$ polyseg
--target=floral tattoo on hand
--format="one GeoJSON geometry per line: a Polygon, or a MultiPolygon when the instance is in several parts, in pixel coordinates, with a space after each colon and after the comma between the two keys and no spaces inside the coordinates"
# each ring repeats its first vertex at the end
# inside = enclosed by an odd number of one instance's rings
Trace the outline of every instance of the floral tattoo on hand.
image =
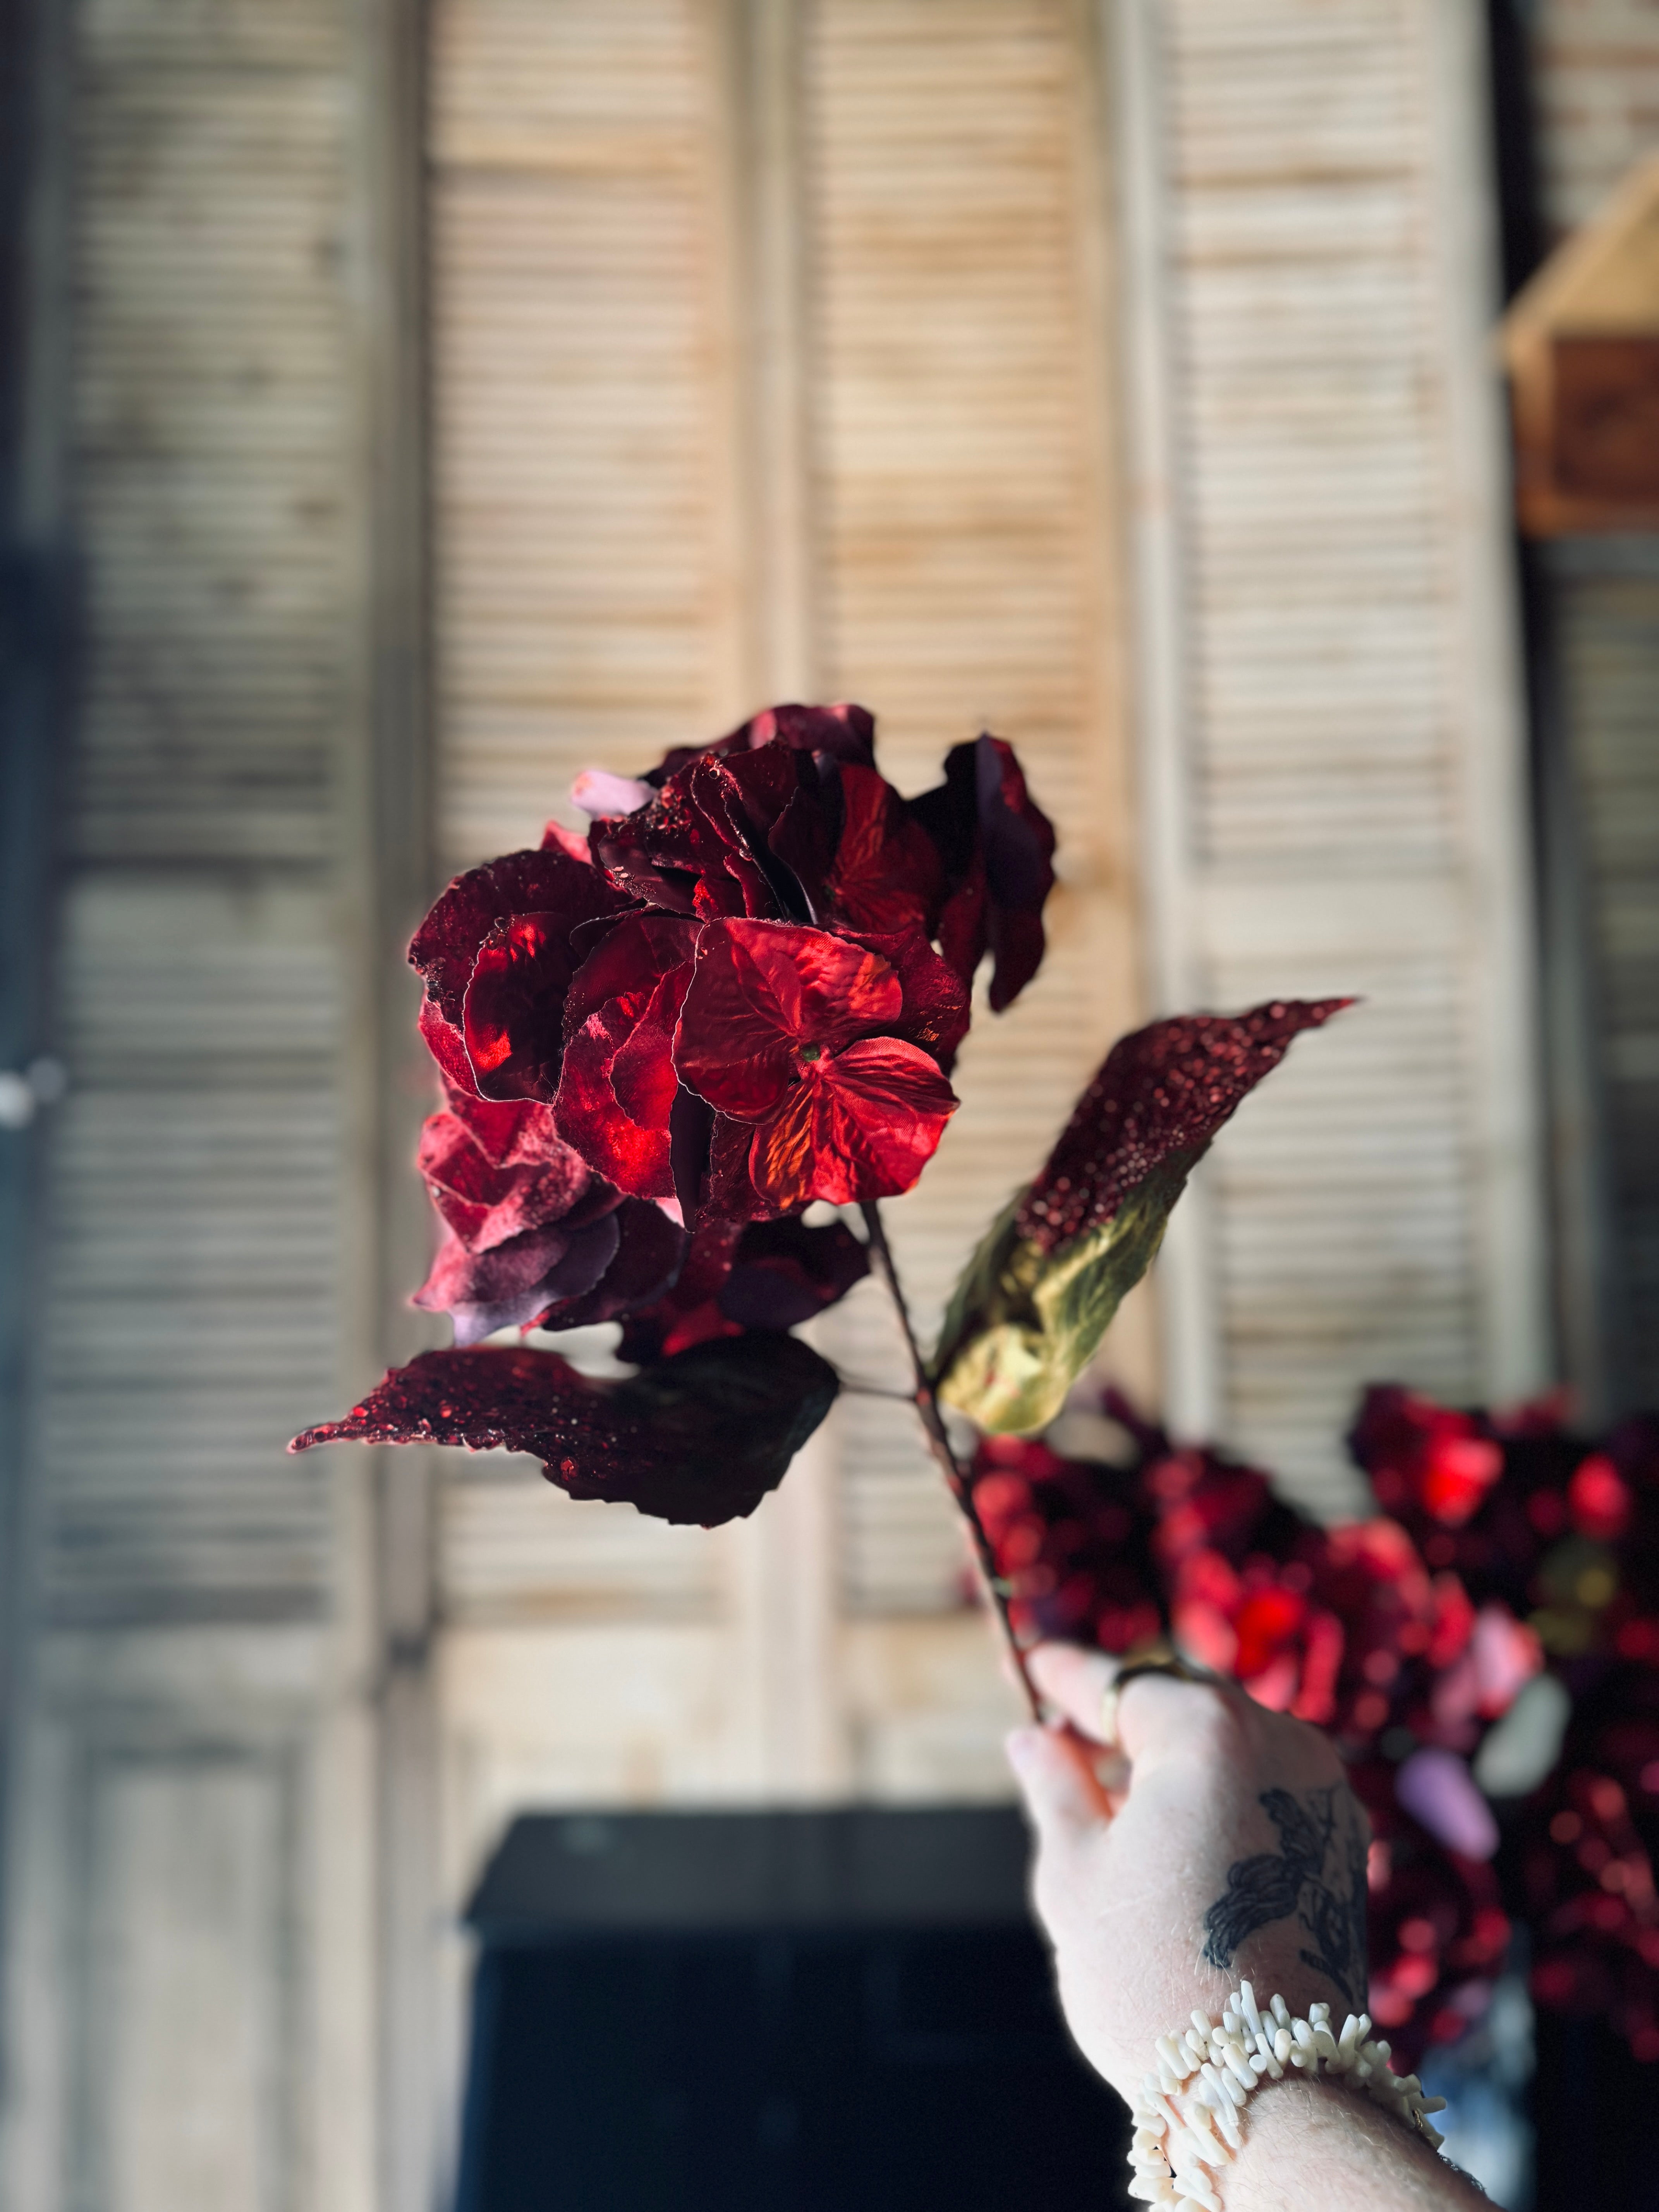
{"type": "Polygon", "coordinates": [[[1262,1792],[1259,1800],[1278,1830],[1281,1850],[1236,1861],[1229,1870],[1226,1892],[1206,1912],[1204,1960],[1222,1970],[1230,1969],[1239,1948],[1252,1933],[1276,1921],[1296,1917],[1312,1942],[1298,1954],[1303,1962],[1328,1978],[1351,2008],[1362,2002],[1366,1985],[1365,1950],[1367,1844],[1363,1818],[1345,1784],[1310,1791],[1300,1801],[1282,1788],[1262,1792]]]}

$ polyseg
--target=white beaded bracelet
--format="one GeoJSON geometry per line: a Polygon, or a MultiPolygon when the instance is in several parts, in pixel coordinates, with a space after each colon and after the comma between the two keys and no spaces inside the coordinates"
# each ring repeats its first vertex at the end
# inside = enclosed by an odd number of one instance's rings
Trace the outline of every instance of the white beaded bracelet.
{"type": "Polygon", "coordinates": [[[1389,2044],[1369,2040],[1370,2016],[1350,2014],[1339,2035],[1331,2028],[1329,2005],[1314,2003],[1306,2020],[1291,2016],[1282,1996],[1275,1995],[1265,2012],[1258,2009],[1250,1982],[1245,1981],[1225,2000],[1218,2024],[1194,2008],[1189,2024],[1157,2039],[1157,2071],[1146,2075],[1134,2101],[1129,2196],[1178,2212],[1222,2212],[1214,2179],[1243,2146],[1241,2116],[1247,2100],[1263,2078],[1280,2079],[1290,2070],[1340,2076],[1358,2086],[1437,2149],[1443,2140],[1426,2116],[1444,2108],[1444,2099],[1423,2097],[1419,2076],[1396,2077],[1389,2068],[1389,2044]]]}

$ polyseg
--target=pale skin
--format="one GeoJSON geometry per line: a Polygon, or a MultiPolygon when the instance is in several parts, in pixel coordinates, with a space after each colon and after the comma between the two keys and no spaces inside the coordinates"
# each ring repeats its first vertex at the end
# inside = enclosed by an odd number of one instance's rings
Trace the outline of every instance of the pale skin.
{"type": "MultiPolygon", "coordinates": [[[[1115,1664],[1102,1654],[1049,1644],[1028,1655],[1031,1674],[1056,1716],[1051,1726],[1016,1730],[1007,1747],[1036,1835],[1034,1900],[1055,1953],[1060,1993],[1070,2028],[1086,2059],[1127,2100],[1149,2068],[1155,2039],[1199,2008],[1218,2017],[1223,1996],[1247,1976],[1262,1999],[1278,1991],[1296,2014],[1324,2000],[1338,2021],[1363,2004],[1363,1865],[1366,1826],[1333,1748],[1315,1728],[1259,1707],[1237,1687],[1140,1674],[1125,1686],[1116,1707],[1117,1747],[1102,1744],[1103,1701],[1115,1664]]],[[[1249,2100],[1243,2151],[1225,2175],[1222,2192],[1227,2212],[1418,2212],[1418,2207],[1465,2212],[1488,2201],[1403,2124],[1338,2081],[1265,2081],[1249,2100]]]]}

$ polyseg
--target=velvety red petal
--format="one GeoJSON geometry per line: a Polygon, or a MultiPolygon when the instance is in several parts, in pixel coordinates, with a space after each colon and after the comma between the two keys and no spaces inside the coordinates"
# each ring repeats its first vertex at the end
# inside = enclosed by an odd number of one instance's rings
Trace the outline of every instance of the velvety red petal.
{"type": "Polygon", "coordinates": [[[636,1197],[653,1199],[675,1196],[671,1119],[679,1085],[672,1060],[672,1040],[697,935],[697,924],[646,915],[620,923],[579,970],[567,1004],[567,1048],[556,1111],[559,1129],[597,1170],[636,1197]]]}
{"type": "Polygon", "coordinates": [[[646,1364],[714,1336],[737,1333],[737,1323],[726,1322],[715,1300],[730,1273],[743,1230],[738,1222],[720,1222],[700,1229],[690,1238],[675,1284],[650,1306],[635,1306],[624,1320],[619,1352],[623,1359],[646,1364]]]}
{"type": "Polygon", "coordinates": [[[471,1255],[453,1237],[441,1246],[428,1279],[411,1302],[422,1310],[449,1313],[459,1345],[475,1343],[501,1328],[528,1324],[538,1314],[562,1300],[582,1297],[599,1282],[617,1255],[621,1234],[613,1212],[576,1225],[568,1221],[536,1230],[482,1254],[471,1255]]]}
{"type": "Polygon", "coordinates": [[[946,1122],[959,1102],[930,1054],[900,1039],[862,1039],[827,1060],[792,1092],[780,1110],[756,1132],[750,1155],[750,1175],[760,1194],[781,1211],[794,1211],[817,1199],[843,1205],[896,1195],[910,1188],[936,1148],[946,1122]]]}
{"type": "Polygon", "coordinates": [[[562,1042],[564,1003],[574,966],[567,927],[559,915],[531,912],[515,915],[495,925],[479,950],[463,1005],[463,1031],[476,1087],[481,1097],[496,1099],[531,1098],[550,1102],[556,1091],[562,1042]]]}
{"type": "Polygon", "coordinates": [[[990,943],[990,913],[982,860],[976,855],[965,878],[943,904],[936,930],[941,956],[966,987],[970,987],[990,943]]]}
{"type": "Polygon", "coordinates": [[[873,764],[874,717],[865,708],[848,702],[818,707],[789,703],[766,709],[725,736],[704,746],[672,748],[651,778],[660,783],[696,759],[710,753],[725,757],[760,748],[774,742],[837,760],[873,764]]]}
{"type": "Polygon", "coordinates": [[[411,940],[408,958],[422,978],[442,1019],[457,1029],[461,1025],[463,1001],[479,949],[495,923],[519,913],[550,913],[564,916],[567,928],[582,919],[623,912],[630,902],[592,868],[557,845],[512,854],[456,877],[437,900],[411,940]]]}
{"type": "Polygon", "coordinates": [[[683,1006],[675,1045],[675,1062],[684,1082],[722,1112],[752,1120],[775,1109],[802,1063],[798,1048],[819,1055],[864,1031],[896,1022],[902,1011],[903,988],[889,962],[820,931],[790,925],[750,921],[712,923],[701,933],[692,980],[683,1006]]]}
{"type": "Polygon", "coordinates": [[[696,1225],[716,1222],[750,1222],[772,1218],[787,1208],[773,1203],[755,1188],[750,1169],[753,1124],[723,1115],[715,1115],[711,1135],[708,1170],[696,1225]]]}
{"type": "Polygon", "coordinates": [[[460,1026],[446,1019],[429,990],[422,1000],[417,1018],[417,1028],[447,1085],[471,1095],[474,1087],[474,1079],[460,1026]]]}
{"type": "Polygon", "coordinates": [[[902,1012],[890,1025],[902,1037],[927,1049],[948,1075],[971,1020],[971,1001],[968,987],[945,958],[934,951],[920,927],[883,936],[860,933],[855,941],[888,962],[899,978],[902,993],[902,1012]]]}
{"type": "Polygon", "coordinates": [[[455,1083],[446,1081],[443,1086],[447,1110],[462,1122],[477,1147],[491,1164],[500,1168],[562,1160],[570,1149],[557,1134],[551,1106],[538,1101],[485,1101],[455,1083]]]}
{"type": "Polygon", "coordinates": [[[672,1522],[712,1526],[752,1511],[828,1412],[838,1388],[833,1370],[796,1338],[768,1334],[696,1347],[621,1383],[589,1379],[556,1354],[524,1348],[428,1352],[388,1376],[346,1419],[305,1431],[289,1448],[302,1451],[329,1442],[424,1443],[530,1452],[544,1461],[548,1477],[574,1497],[632,1503],[641,1511],[672,1522]]]}
{"type": "Polygon", "coordinates": [[[747,1328],[793,1328],[838,1301],[871,1270],[867,1248],[840,1221],[811,1227],[794,1217],[776,1221],[752,1224],[744,1230],[732,1265],[718,1294],[719,1310],[729,1320],[747,1328]]]}
{"type": "Polygon", "coordinates": [[[505,1168],[489,1160],[459,1116],[447,1112],[428,1118],[422,1129],[416,1162],[440,1214],[469,1252],[477,1253],[567,1215],[590,1183],[590,1170],[572,1148],[560,1144],[552,1158],[505,1168]]]}
{"type": "Polygon", "coordinates": [[[536,1325],[553,1332],[616,1320],[640,1308],[651,1306],[670,1293],[679,1274],[690,1241],[686,1232],[650,1202],[626,1198],[613,1216],[618,1232],[617,1248],[602,1278],[585,1295],[567,1297],[536,1316],[536,1325]]]}
{"type": "Polygon", "coordinates": [[[1247,1095],[1279,1061],[1297,1034],[1322,1024],[1353,1001],[1332,999],[1316,1002],[1272,1001],[1238,1017],[1190,1016],[1156,1023],[1117,1042],[1088,1087],[1042,1170],[1027,1191],[1016,1221],[1016,1234],[1048,1252],[1113,1216],[1124,1199],[1170,1153],[1201,1150],[1247,1095]]]}
{"type": "Polygon", "coordinates": [[[585,867],[592,867],[592,856],[586,836],[572,830],[555,819],[547,822],[541,842],[543,849],[557,849],[585,867]]]}
{"type": "Polygon", "coordinates": [[[750,849],[741,794],[720,761],[706,757],[695,760],[666,784],[651,804],[626,817],[597,820],[589,836],[594,856],[614,884],[671,912],[701,915],[771,914],[778,910],[763,867],[750,849]]]}
{"type": "Polygon", "coordinates": [[[845,817],[827,887],[836,921],[860,934],[926,928],[939,894],[944,872],[936,850],[922,827],[908,815],[898,795],[872,768],[849,763],[839,772],[845,817]]]}

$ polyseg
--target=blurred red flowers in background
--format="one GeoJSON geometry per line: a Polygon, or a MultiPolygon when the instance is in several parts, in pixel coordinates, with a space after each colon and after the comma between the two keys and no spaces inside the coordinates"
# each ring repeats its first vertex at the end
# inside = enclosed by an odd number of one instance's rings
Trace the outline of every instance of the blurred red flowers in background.
{"type": "Polygon", "coordinates": [[[975,1461],[975,1490],[1022,1634],[1071,1638],[1121,1654],[1164,1636],[1274,1709],[1293,1711],[1331,1733],[1371,1819],[1371,2012],[1410,2063],[1430,2042],[1452,2040],[1481,2014],[1519,1919],[1532,1926],[1534,1996],[1540,2005],[1610,2014],[1639,2057],[1659,2057],[1659,1905],[1652,1867],[1659,1844],[1659,1424],[1633,1421],[1592,1444],[1565,1431],[1555,1406],[1532,1407],[1510,1419],[1449,1409],[1392,1386],[1368,1392],[1349,1442],[1383,1510],[1365,1520],[1322,1529],[1285,1506],[1264,1474],[1210,1450],[1176,1448],[1115,1396],[1106,1402],[1123,1444],[1115,1463],[1063,1459],[1042,1440],[986,1438],[975,1461]]]}

